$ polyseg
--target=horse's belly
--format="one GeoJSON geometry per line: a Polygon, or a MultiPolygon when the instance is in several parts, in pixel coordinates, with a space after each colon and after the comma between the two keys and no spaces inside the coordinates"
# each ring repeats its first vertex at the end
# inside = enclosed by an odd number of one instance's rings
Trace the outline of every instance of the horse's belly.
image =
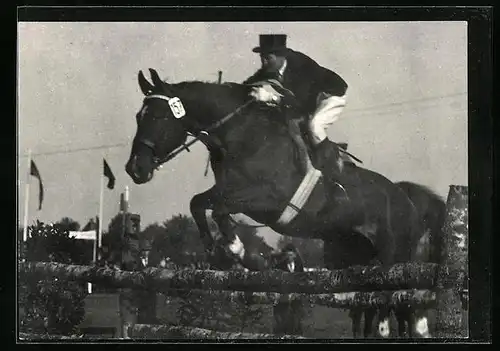
{"type": "Polygon", "coordinates": [[[310,223],[306,221],[302,222],[294,222],[290,224],[285,227],[276,227],[272,226],[271,228],[278,233],[282,235],[287,236],[305,239],[322,239],[322,234],[318,231],[314,230],[310,223]]]}
{"type": "Polygon", "coordinates": [[[307,201],[293,220],[285,226],[272,226],[271,228],[282,235],[301,238],[305,238],[322,239],[322,228],[324,228],[323,220],[319,214],[327,204],[325,192],[325,187],[322,180],[320,180],[311,193],[307,201]]]}

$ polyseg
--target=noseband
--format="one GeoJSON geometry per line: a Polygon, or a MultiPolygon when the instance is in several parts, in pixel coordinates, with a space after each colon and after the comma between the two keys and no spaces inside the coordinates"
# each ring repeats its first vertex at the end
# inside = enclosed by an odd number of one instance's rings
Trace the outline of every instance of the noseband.
{"type": "MultiPolygon", "coordinates": [[[[198,141],[198,140],[210,137],[209,132],[213,131],[228,121],[233,117],[238,114],[251,103],[255,100],[251,99],[218,121],[196,134],[188,131],[188,135],[194,136],[192,140],[177,148],[164,157],[160,158],[153,154],[153,163],[155,164],[155,168],[159,168],[163,164],[172,159],[184,150],[190,152],[189,147],[190,146],[198,141]]],[[[167,101],[169,103],[170,109],[174,116],[182,122],[185,115],[185,111],[181,101],[177,96],[172,98],[161,94],[153,94],[145,97],[144,101],[148,99],[159,99],[167,101]]],[[[145,138],[140,138],[138,142],[151,149],[155,154],[155,143],[145,138]]],[[[168,111],[164,114],[167,115],[168,111]]]]}

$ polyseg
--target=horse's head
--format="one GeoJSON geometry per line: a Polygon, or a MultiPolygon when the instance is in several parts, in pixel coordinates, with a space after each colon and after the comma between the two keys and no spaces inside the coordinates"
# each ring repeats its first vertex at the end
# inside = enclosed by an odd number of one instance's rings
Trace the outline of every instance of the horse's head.
{"type": "Polygon", "coordinates": [[[152,179],[154,171],[159,164],[159,160],[163,159],[174,150],[185,142],[188,135],[188,132],[180,119],[185,115],[184,107],[180,101],[174,94],[170,85],[160,79],[158,74],[154,69],[150,69],[153,85],[146,79],[140,70],[138,74],[138,83],[145,97],[141,108],[136,116],[137,126],[137,130],[133,142],[131,153],[128,161],[126,165],[126,171],[136,184],[146,183],[152,179]]]}

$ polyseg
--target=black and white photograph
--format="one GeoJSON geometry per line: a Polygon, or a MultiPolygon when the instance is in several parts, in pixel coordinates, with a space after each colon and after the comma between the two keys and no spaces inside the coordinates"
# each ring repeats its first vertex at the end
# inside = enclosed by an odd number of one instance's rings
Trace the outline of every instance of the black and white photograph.
{"type": "Polygon", "coordinates": [[[17,21],[17,253],[16,326],[18,343],[117,341],[196,341],[217,342],[247,340],[365,342],[425,342],[452,339],[468,342],[476,304],[469,304],[469,282],[472,278],[469,238],[470,185],[470,42],[468,20],[341,20],[230,20],[183,20],[172,12],[167,20],[65,19],[37,20],[35,15],[17,21]]]}

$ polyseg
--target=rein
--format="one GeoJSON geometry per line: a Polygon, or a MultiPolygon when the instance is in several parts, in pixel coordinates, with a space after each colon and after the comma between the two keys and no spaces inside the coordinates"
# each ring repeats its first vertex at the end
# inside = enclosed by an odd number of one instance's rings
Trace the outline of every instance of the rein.
{"type": "Polygon", "coordinates": [[[352,154],[341,147],[340,146],[340,145],[334,142],[337,146],[339,151],[344,153],[346,154],[358,162],[362,164],[363,164],[363,162],[352,154]]]}

